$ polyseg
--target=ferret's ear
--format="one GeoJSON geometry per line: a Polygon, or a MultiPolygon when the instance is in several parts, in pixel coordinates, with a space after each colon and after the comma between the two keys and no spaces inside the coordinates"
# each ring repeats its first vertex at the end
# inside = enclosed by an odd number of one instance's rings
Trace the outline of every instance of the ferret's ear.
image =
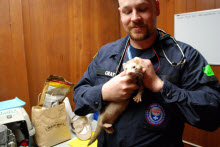
{"type": "Polygon", "coordinates": [[[134,62],[137,64],[140,63],[139,59],[138,58],[134,58],[134,62]]]}

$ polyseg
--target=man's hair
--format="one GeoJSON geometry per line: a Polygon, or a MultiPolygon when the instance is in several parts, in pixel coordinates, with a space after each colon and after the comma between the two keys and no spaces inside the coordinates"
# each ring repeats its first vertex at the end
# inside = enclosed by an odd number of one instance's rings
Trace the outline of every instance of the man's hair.
{"type": "MultiPolygon", "coordinates": [[[[153,1],[156,5],[156,2],[159,0],[153,0],[153,1]]],[[[118,0],[118,5],[119,3],[119,1],[121,0],[118,0]]]]}
{"type": "MultiPolygon", "coordinates": [[[[155,2],[159,0],[153,0],[155,2]]],[[[118,0],[118,4],[119,2],[119,0],[118,0]]]]}

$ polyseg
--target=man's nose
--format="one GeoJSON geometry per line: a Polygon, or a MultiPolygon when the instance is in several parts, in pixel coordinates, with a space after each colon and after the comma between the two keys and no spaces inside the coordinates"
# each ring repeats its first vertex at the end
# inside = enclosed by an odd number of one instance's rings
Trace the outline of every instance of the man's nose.
{"type": "Polygon", "coordinates": [[[140,20],[141,20],[141,16],[139,14],[136,10],[133,10],[132,15],[131,21],[136,22],[140,20]]]}

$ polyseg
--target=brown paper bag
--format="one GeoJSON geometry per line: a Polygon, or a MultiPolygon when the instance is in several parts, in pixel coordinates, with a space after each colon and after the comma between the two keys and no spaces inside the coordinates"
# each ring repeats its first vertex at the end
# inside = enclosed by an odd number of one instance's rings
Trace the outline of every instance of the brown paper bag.
{"type": "Polygon", "coordinates": [[[51,108],[43,109],[39,106],[33,106],[32,109],[32,122],[35,128],[35,140],[37,145],[39,146],[43,146],[48,147],[65,141],[71,139],[71,135],[67,119],[67,115],[64,102],[61,104],[51,108]]]}

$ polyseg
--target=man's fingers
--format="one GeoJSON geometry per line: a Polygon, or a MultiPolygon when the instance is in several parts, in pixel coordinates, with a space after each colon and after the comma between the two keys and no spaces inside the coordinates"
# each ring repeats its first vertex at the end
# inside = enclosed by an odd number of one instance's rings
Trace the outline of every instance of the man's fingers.
{"type": "Polygon", "coordinates": [[[122,77],[126,75],[126,72],[124,71],[120,73],[119,76],[122,77]]]}

